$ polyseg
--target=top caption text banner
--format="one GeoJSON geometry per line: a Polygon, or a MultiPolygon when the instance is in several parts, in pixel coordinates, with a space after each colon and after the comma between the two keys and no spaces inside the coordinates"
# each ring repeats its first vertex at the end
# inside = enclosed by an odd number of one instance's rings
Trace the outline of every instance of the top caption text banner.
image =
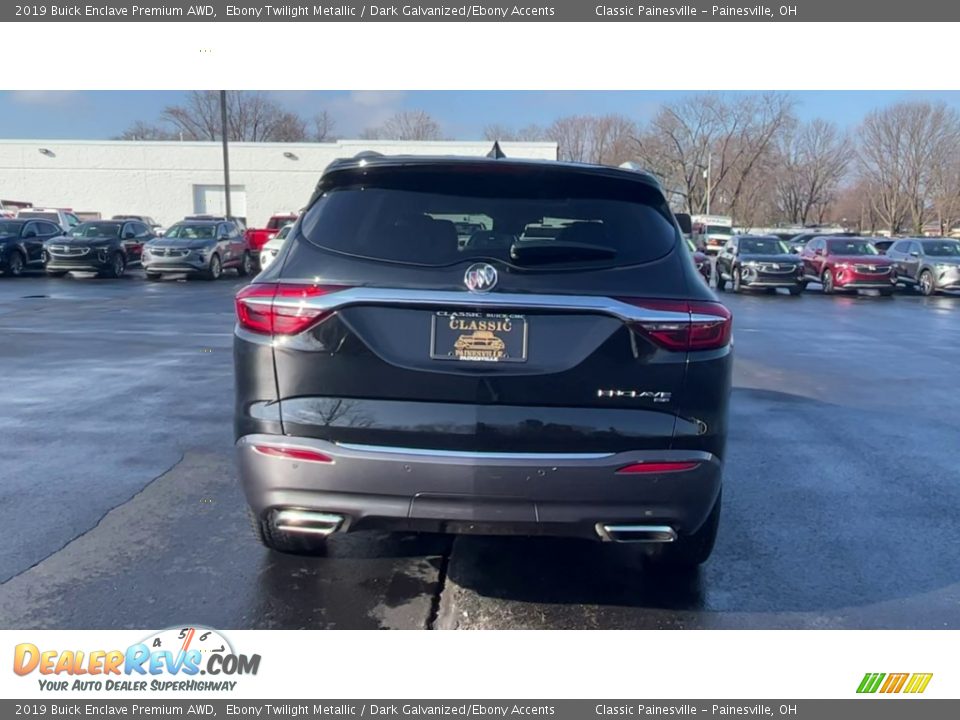
{"type": "MultiPolygon", "coordinates": [[[[641,4],[619,3],[598,4],[590,0],[523,1],[514,3],[485,0],[481,2],[398,2],[368,3],[357,0],[316,4],[265,4],[239,1],[230,3],[217,0],[189,2],[137,3],[103,0],[94,3],[44,2],[29,4],[0,4],[0,22],[125,21],[210,22],[238,21],[249,22],[382,22],[405,21],[482,22],[539,22],[550,21],[641,22],[662,21],[721,22],[950,22],[960,20],[960,4],[933,0],[915,0],[909,3],[890,0],[793,0],[787,4],[736,2],[712,4],[702,2],[641,4]]],[[[706,36],[691,39],[693,45],[702,42],[705,50],[717,45],[706,36]]]]}

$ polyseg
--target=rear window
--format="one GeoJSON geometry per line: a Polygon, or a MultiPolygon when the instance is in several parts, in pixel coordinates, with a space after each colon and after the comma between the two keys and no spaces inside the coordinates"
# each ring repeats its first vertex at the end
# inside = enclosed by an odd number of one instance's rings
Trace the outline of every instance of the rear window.
{"type": "Polygon", "coordinates": [[[519,267],[587,267],[636,264],[654,260],[670,252],[676,243],[676,229],[662,196],[654,189],[635,181],[584,174],[502,166],[494,170],[452,166],[444,169],[394,168],[369,171],[324,192],[305,215],[300,228],[309,241],[328,250],[386,262],[439,266],[479,260],[497,260],[519,267]]]}

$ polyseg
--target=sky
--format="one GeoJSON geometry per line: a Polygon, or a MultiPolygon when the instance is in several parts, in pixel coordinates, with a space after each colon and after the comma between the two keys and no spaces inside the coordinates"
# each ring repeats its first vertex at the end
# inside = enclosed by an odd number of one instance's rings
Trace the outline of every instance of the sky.
{"type": "MultiPolygon", "coordinates": [[[[268,93],[284,106],[306,117],[326,109],[336,121],[335,134],[342,138],[356,137],[363,129],[378,125],[399,110],[423,109],[439,121],[445,137],[461,140],[482,139],[484,126],[494,123],[516,128],[531,124],[548,125],[556,118],[567,115],[619,113],[641,122],[650,119],[660,105],[693,93],[686,91],[285,91],[268,93]]],[[[186,93],[171,91],[0,91],[0,139],[110,139],[137,121],[154,122],[165,106],[181,103],[186,93]]],[[[803,120],[819,118],[833,121],[844,127],[855,127],[871,110],[904,100],[938,100],[960,110],[960,91],[799,91],[788,93],[795,99],[797,115],[803,120]]]]}

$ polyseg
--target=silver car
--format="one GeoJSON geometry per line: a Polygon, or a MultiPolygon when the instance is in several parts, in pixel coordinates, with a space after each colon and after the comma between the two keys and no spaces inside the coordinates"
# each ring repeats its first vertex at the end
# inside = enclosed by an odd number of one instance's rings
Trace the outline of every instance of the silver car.
{"type": "Polygon", "coordinates": [[[244,234],[236,224],[230,221],[200,220],[186,220],[172,225],[163,236],[143,246],[142,265],[148,280],[156,280],[165,274],[187,274],[198,275],[210,280],[217,280],[226,269],[235,269],[240,276],[250,275],[253,270],[253,260],[244,234]]]}
{"type": "Polygon", "coordinates": [[[887,251],[886,256],[896,264],[896,279],[898,283],[914,288],[926,296],[932,295],[938,291],[960,291],[960,242],[950,238],[909,238],[896,241],[887,251]]]}

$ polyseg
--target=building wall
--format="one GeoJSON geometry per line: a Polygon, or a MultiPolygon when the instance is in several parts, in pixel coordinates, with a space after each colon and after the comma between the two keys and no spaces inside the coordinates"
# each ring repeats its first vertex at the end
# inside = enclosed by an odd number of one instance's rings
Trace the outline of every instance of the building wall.
{"type": "MultiPolygon", "coordinates": [[[[31,202],[38,207],[61,207],[83,212],[100,212],[103,217],[124,213],[149,215],[165,226],[195,211],[194,185],[223,186],[222,145],[214,142],[66,141],[49,140],[0,140],[0,198],[31,202]]],[[[245,186],[247,223],[252,227],[262,226],[273,212],[300,209],[308,200],[324,168],[335,158],[350,157],[366,149],[389,154],[485,155],[492,145],[485,141],[462,141],[422,142],[345,140],[332,143],[231,143],[230,148],[231,186],[245,186]]],[[[500,144],[509,157],[557,159],[556,143],[508,142],[500,144]]]]}

